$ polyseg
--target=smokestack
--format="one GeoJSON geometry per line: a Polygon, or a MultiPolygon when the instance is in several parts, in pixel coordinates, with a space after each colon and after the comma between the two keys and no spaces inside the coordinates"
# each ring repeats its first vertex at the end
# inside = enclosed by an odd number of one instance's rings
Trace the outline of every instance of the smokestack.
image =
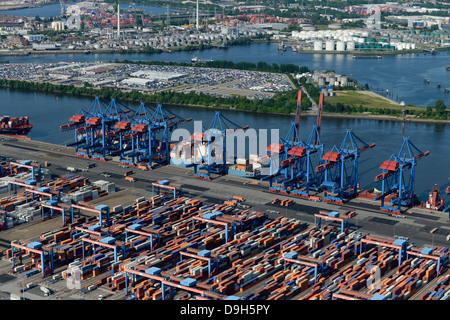
{"type": "Polygon", "coordinates": [[[117,9],[118,7],[117,16],[117,37],[119,41],[120,38],[120,5],[118,2],[117,9]]]}
{"type": "Polygon", "coordinates": [[[196,27],[198,31],[199,28],[199,0],[197,0],[196,15],[197,13],[196,18],[196,27]]]}

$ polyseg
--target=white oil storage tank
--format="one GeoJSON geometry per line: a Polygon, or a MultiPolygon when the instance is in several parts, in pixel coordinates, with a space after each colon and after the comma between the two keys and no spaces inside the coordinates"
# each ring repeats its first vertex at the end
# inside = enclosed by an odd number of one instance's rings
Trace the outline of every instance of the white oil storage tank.
{"type": "Polygon", "coordinates": [[[327,40],[329,41],[326,41],[325,46],[325,50],[328,51],[334,51],[335,49],[335,42],[331,40],[327,40]]]}
{"type": "Polygon", "coordinates": [[[355,43],[352,41],[348,41],[346,45],[347,45],[347,51],[354,51],[355,49],[355,43]]]}
{"type": "Polygon", "coordinates": [[[329,80],[329,84],[333,86],[334,86],[336,81],[336,77],[334,76],[330,76],[329,80]]]}
{"type": "Polygon", "coordinates": [[[343,41],[338,41],[336,45],[336,50],[339,51],[345,51],[345,42],[343,41]]]}
{"type": "Polygon", "coordinates": [[[325,78],[323,77],[318,77],[318,85],[321,86],[325,86],[325,78]]]}
{"type": "Polygon", "coordinates": [[[323,45],[322,41],[314,41],[314,51],[322,51],[323,49],[323,45]]]}

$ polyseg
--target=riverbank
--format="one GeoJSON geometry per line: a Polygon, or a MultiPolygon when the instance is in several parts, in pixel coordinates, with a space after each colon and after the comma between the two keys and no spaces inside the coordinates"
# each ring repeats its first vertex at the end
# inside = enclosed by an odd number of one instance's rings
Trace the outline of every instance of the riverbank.
{"type": "MultiPolygon", "coordinates": [[[[261,43],[275,43],[274,41],[270,41],[258,39],[252,39],[250,43],[242,43],[230,44],[224,47],[213,45],[203,45],[180,47],[176,47],[169,49],[163,49],[153,48],[150,51],[144,48],[140,47],[125,49],[70,49],[40,50],[26,49],[4,50],[0,50],[0,56],[16,56],[39,55],[72,54],[156,54],[165,52],[168,53],[173,53],[181,51],[189,52],[194,51],[205,51],[213,48],[226,50],[227,49],[234,46],[247,46],[254,42],[254,44],[261,43]]],[[[324,50],[320,51],[310,50],[302,50],[296,51],[296,53],[303,54],[322,54],[345,55],[352,55],[361,56],[362,58],[370,56],[391,56],[409,54],[414,53],[418,54],[423,53],[425,49],[416,49],[412,50],[392,51],[387,52],[379,51],[328,51],[324,50]]],[[[438,52],[450,51],[450,47],[444,47],[442,48],[433,48],[438,52]]]]}
{"type": "MultiPolygon", "coordinates": [[[[337,50],[332,51],[320,50],[321,51],[311,50],[299,50],[295,52],[303,54],[342,54],[346,55],[369,56],[388,56],[408,54],[415,53],[422,53],[425,51],[430,49],[412,49],[410,50],[386,51],[335,51],[337,50]]],[[[450,47],[443,47],[441,48],[434,48],[435,51],[443,52],[444,51],[449,51],[450,47]]]]}
{"type": "Polygon", "coordinates": [[[43,7],[47,5],[59,3],[55,0],[51,0],[45,3],[40,3],[24,4],[26,3],[18,4],[0,4],[0,11],[12,11],[16,10],[34,8],[38,8],[43,7]]]}

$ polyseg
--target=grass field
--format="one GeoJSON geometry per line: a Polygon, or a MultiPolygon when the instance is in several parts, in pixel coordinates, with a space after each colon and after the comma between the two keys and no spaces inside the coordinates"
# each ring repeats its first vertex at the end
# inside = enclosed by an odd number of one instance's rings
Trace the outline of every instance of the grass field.
{"type": "MultiPolygon", "coordinates": [[[[371,91],[354,91],[350,90],[348,91],[335,91],[336,95],[332,97],[325,97],[325,100],[332,104],[342,103],[344,105],[357,106],[361,105],[368,108],[381,108],[400,109],[404,108],[397,102],[375,93],[371,91]]],[[[408,109],[420,109],[417,107],[408,107],[408,109]]]]}

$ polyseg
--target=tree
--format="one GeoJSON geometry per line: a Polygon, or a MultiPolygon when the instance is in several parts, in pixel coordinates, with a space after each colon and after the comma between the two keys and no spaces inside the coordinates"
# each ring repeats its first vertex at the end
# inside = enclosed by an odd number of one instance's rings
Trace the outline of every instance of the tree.
{"type": "Polygon", "coordinates": [[[442,99],[438,99],[435,104],[435,109],[437,113],[443,113],[445,111],[446,107],[446,106],[443,100],[442,99]]]}

